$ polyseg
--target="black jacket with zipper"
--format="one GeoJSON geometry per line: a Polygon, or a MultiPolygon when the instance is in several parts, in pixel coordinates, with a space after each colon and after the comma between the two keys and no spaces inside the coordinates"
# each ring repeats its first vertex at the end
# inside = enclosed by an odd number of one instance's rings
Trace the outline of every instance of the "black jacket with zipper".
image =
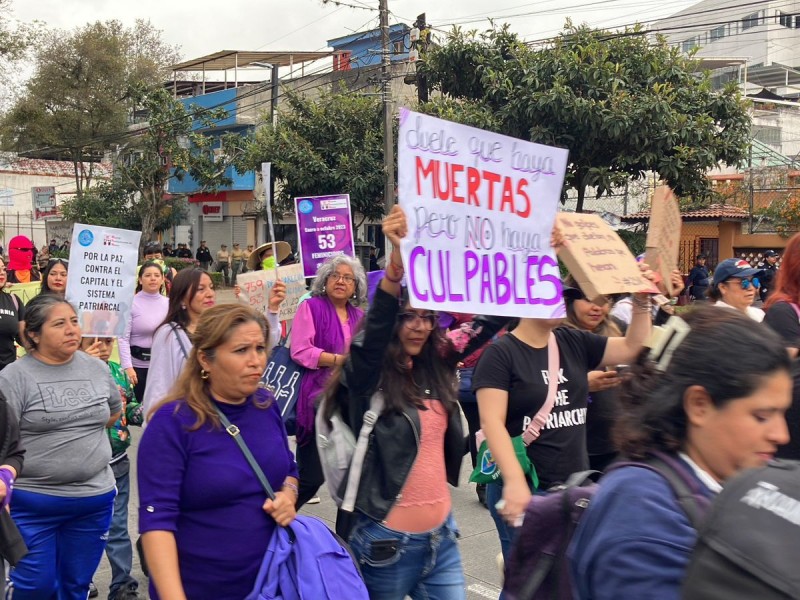
{"type": "MultiPolygon", "coordinates": [[[[359,486],[354,509],[376,521],[383,521],[397,501],[416,458],[421,437],[419,411],[409,403],[401,413],[386,409],[378,419],[372,432],[359,486]]],[[[364,329],[353,338],[337,397],[343,418],[357,437],[362,425],[364,415],[369,408],[372,395],[378,390],[384,356],[393,332],[400,307],[398,299],[378,288],[366,317],[364,329]]],[[[448,483],[457,487],[462,460],[467,448],[462,427],[460,412],[456,410],[450,414],[444,440],[445,463],[448,483]]],[[[498,332],[510,319],[501,317],[477,317],[475,321],[480,330],[461,352],[455,352],[448,360],[454,364],[482,346],[498,332]]],[[[391,394],[392,390],[384,390],[384,394],[391,394]]],[[[345,532],[337,525],[341,536],[345,532]]],[[[414,371],[419,372],[415,363],[414,371]]],[[[347,477],[341,484],[346,485],[347,477]]]]}

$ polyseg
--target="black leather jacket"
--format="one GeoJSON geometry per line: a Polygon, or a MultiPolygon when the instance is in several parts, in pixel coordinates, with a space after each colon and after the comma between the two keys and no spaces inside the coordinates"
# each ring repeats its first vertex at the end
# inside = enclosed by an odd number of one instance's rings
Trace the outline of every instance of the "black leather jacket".
{"type": "MultiPolygon", "coordinates": [[[[355,507],[357,511],[376,521],[383,521],[397,500],[416,458],[420,441],[420,421],[417,409],[409,405],[402,412],[384,411],[375,424],[364,464],[355,507]]],[[[400,307],[398,299],[378,288],[365,320],[365,328],[353,338],[337,397],[343,418],[357,437],[362,425],[365,412],[369,409],[371,398],[378,388],[381,366],[387,346],[391,338],[400,307]]],[[[448,483],[457,487],[461,463],[466,450],[466,445],[459,412],[450,415],[444,442],[445,461],[448,483]]],[[[461,353],[453,351],[452,364],[478,349],[501,329],[509,319],[500,317],[478,317],[475,324],[482,328],[461,353]]]]}

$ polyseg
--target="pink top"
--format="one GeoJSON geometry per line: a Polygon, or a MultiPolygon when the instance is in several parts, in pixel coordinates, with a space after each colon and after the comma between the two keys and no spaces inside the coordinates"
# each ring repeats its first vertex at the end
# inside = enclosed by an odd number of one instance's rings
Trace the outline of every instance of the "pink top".
{"type": "MultiPolygon", "coordinates": [[[[316,331],[312,314],[308,304],[304,301],[299,306],[293,322],[291,334],[291,355],[293,360],[304,367],[311,369],[319,369],[319,357],[325,350],[313,345],[316,331]]],[[[349,321],[340,322],[346,353],[352,337],[350,333],[349,321]]]]}
{"type": "Polygon", "coordinates": [[[444,438],[448,423],[448,415],[442,404],[435,400],[424,400],[426,410],[419,410],[421,430],[420,443],[416,459],[401,491],[400,498],[388,514],[385,522],[386,526],[394,530],[412,533],[426,532],[441,526],[447,518],[451,510],[451,496],[448,488],[444,452],[444,438]]]}

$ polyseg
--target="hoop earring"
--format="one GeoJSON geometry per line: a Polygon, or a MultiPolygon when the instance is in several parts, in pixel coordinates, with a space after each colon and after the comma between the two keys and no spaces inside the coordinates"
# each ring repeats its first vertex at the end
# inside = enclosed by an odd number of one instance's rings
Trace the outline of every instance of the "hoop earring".
{"type": "Polygon", "coordinates": [[[200,372],[200,376],[202,380],[208,380],[210,374],[205,369],[201,369],[200,372]]]}

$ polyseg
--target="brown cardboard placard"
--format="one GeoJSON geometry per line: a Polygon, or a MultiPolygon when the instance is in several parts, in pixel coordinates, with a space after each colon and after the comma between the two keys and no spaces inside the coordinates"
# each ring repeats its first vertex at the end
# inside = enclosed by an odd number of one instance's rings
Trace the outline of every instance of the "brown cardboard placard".
{"type": "Polygon", "coordinates": [[[565,264],[587,298],[595,299],[608,294],[641,292],[656,293],[653,284],[643,277],[635,258],[622,240],[600,216],[591,214],[561,212],[557,214],[556,224],[560,229],[564,239],[564,246],[559,253],[559,257],[565,264]]]}
{"type": "Polygon", "coordinates": [[[646,244],[646,256],[645,261],[648,265],[661,279],[668,296],[671,297],[681,290],[673,290],[670,282],[672,270],[677,269],[682,222],[678,202],[671,189],[667,186],[660,186],[655,190],[651,205],[649,226],[646,244]]]}

